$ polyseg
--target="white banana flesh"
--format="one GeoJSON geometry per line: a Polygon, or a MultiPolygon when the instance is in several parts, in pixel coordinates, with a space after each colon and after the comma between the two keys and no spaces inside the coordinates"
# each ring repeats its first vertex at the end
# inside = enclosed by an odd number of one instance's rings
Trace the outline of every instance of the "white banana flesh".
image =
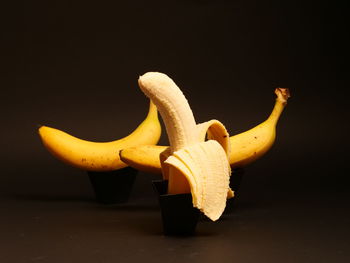
{"type": "Polygon", "coordinates": [[[196,123],[191,109],[186,99],[181,91],[173,81],[164,74],[151,72],[145,74],[139,78],[139,86],[148,98],[149,97],[156,106],[161,115],[164,122],[170,143],[171,151],[175,151],[181,149],[186,146],[196,143],[198,139],[195,132],[196,128],[196,123]]]}

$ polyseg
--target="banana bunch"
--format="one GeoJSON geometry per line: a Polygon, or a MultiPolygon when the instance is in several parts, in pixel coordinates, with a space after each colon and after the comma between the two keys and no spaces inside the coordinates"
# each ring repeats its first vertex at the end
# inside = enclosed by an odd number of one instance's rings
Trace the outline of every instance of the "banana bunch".
{"type": "Polygon", "coordinates": [[[83,140],[56,129],[45,126],[39,127],[39,134],[43,144],[52,155],[65,163],[83,170],[90,171],[104,172],[117,170],[129,166],[147,172],[162,174],[164,179],[168,181],[168,194],[174,194],[191,193],[193,205],[214,221],[220,217],[225,208],[227,198],[233,197],[234,193],[229,187],[231,169],[245,166],[263,156],[273,145],[276,135],[276,125],[289,97],[288,89],[277,88],[275,92],[277,97],[274,107],[270,115],[264,122],[245,132],[230,137],[224,125],[219,120],[212,120],[203,123],[197,124],[187,100],[173,80],[163,73],[149,72],[138,78],[139,87],[150,100],[150,105],[147,117],[131,134],[121,139],[109,142],[94,142],[83,140]],[[158,110],[164,122],[169,140],[170,146],[157,146],[161,133],[161,127],[158,117],[158,110]]]}

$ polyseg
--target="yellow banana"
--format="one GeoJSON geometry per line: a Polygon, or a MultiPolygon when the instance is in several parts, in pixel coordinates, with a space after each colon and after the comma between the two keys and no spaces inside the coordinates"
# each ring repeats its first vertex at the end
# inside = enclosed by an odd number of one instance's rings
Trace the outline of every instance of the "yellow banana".
{"type": "Polygon", "coordinates": [[[256,160],[262,156],[271,148],[274,143],[276,136],[276,126],[280,116],[283,110],[287,103],[287,101],[290,96],[288,89],[276,88],[275,93],[277,96],[275,104],[273,109],[269,117],[265,121],[253,128],[247,131],[237,135],[230,137],[231,148],[236,149],[230,153],[230,163],[232,168],[243,167],[252,162],[256,160]]]}
{"type": "Polygon", "coordinates": [[[167,75],[156,72],[149,72],[139,78],[139,85],[141,89],[156,105],[161,115],[165,125],[171,147],[165,152],[163,152],[164,162],[161,163],[163,173],[168,179],[168,193],[172,194],[187,193],[191,192],[193,205],[199,209],[213,221],[217,220],[221,215],[225,208],[229,189],[229,179],[231,172],[228,160],[228,155],[230,151],[229,136],[224,126],[219,121],[214,120],[209,123],[201,125],[201,127],[212,127],[209,133],[210,136],[220,138],[220,141],[212,140],[205,141],[205,133],[200,132],[203,129],[198,129],[192,112],[188,103],[182,92],[172,80],[167,75]]]}
{"type": "MultiPolygon", "coordinates": [[[[263,156],[271,147],[275,141],[276,133],[276,125],[290,95],[288,89],[277,88],[275,92],[277,96],[273,110],[267,120],[247,131],[230,137],[229,139],[232,150],[229,157],[231,168],[243,167],[263,156]]],[[[160,154],[166,150],[169,146],[149,145],[145,145],[143,146],[137,146],[123,149],[120,153],[121,160],[131,166],[139,170],[152,173],[161,174],[162,172],[161,167],[160,154]]],[[[197,127],[202,133],[202,134],[198,136],[203,136],[203,133],[207,129],[201,129],[201,124],[197,125],[197,127]]],[[[212,128],[208,127],[208,134],[212,128]]]]}
{"type": "Polygon", "coordinates": [[[129,165],[121,161],[119,155],[119,151],[124,148],[139,145],[148,145],[157,144],[160,138],[161,132],[161,126],[158,117],[157,107],[150,101],[149,111],[147,116],[143,122],[129,135],[121,139],[109,142],[93,142],[80,139],[59,130],[45,126],[41,126],[39,129],[39,134],[43,144],[52,155],[65,163],[83,170],[90,171],[96,171],[100,172],[107,171],[111,171],[123,168],[129,165]]]}

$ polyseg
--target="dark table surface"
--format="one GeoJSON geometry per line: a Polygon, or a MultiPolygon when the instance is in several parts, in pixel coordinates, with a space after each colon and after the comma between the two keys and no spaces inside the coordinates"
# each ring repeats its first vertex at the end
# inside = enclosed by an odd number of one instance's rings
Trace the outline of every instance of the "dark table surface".
{"type": "Polygon", "coordinates": [[[0,219],[0,262],[6,263],[29,262],[133,262],[143,261],[158,262],[213,262],[217,261],[236,262],[349,262],[349,196],[345,186],[339,183],[346,177],[339,177],[324,169],[308,170],[306,166],[301,173],[296,166],[286,170],[281,169],[285,164],[281,159],[275,167],[266,168],[262,166],[271,160],[267,157],[260,162],[247,168],[232,212],[224,215],[215,223],[203,218],[198,223],[196,234],[191,237],[171,237],[163,235],[160,212],[157,199],[150,184],[151,179],[158,179],[154,175],[139,173],[128,203],[120,205],[104,205],[96,203],[90,183],[85,173],[70,168],[51,159],[57,170],[50,172],[50,167],[44,167],[36,174],[31,173],[28,177],[22,176],[22,182],[8,170],[7,176],[2,176],[0,204],[2,211],[0,219]]]}

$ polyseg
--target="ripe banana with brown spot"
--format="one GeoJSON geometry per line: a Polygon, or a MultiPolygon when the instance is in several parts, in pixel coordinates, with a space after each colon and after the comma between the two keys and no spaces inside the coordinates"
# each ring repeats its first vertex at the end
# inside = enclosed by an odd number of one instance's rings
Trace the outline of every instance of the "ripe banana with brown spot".
{"type": "MultiPolygon", "coordinates": [[[[276,126],[280,116],[287,103],[288,98],[290,97],[288,89],[277,88],[275,92],[277,96],[274,107],[269,117],[264,122],[245,132],[230,137],[229,140],[232,150],[229,156],[229,161],[232,168],[244,167],[261,157],[271,148],[274,143],[276,136],[276,126]]],[[[143,171],[158,174],[162,174],[161,165],[160,154],[166,150],[169,146],[149,145],[139,146],[123,149],[120,153],[121,158],[124,162],[137,169],[143,171]]],[[[200,123],[196,128],[202,132],[199,136],[203,137],[203,133],[207,131],[206,127],[202,129],[200,123]]],[[[212,136],[210,132],[213,128],[209,128],[208,137],[212,136]]]]}
{"type": "Polygon", "coordinates": [[[161,163],[164,177],[168,179],[168,193],[173,194],[186,193],[191,192],[192,196],[193,205],[214,221],[220,217],[226,205],[226,201],[229,190],[229,179],[231,172],[228,158],[230,151],[229,136],[224,126],[219,121],[213,120],[216,128],[211,134],[212,137],[221,136],[220,141],[212,140],[204,141],[206,132],[202,132],[198,129],[191,109],[184,95],[174,82],[167,75],[156,72],[149,72],[139,78],[139,85],[141,89],[156,105],[161,115],[165,125],[169,140],[170,146],[166,153],[164,162],[161,163]]]}
{"type": "Polygon", "coordinates": [[[38,132],[43,144],[50,153],[57,158],[65,163],[83,170],[90,171],[96,171],[101,172],[117,170],[129,166],[120,160],[119,151],[122,149],[139,145],[148,145],[157,144],[160,138],[161,132],[161,126],[158,117],[157,107],[150,101],[149,111],[147,116],[141,124],[129,135],[121,139],[109,142],[95,142],[79,139],[60,130],[41,125],[38,132]]]}

